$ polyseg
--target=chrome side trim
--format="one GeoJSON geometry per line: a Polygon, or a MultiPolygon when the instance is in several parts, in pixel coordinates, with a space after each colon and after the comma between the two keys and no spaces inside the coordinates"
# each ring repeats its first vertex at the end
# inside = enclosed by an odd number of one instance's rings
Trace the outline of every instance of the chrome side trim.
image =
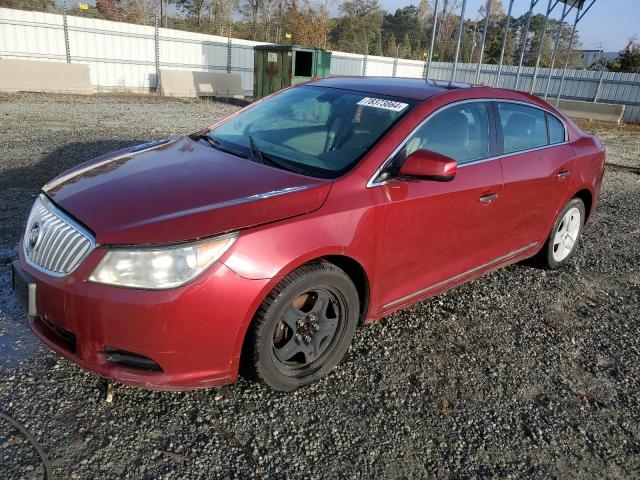
{"type": "Polygon", "coordinates": [[[561,122],[564,128],[565,141],[533,148],[485,158],[459,164],[457,168],[473,165],[503,158],[510,156],[563,145],[568,143],[568,132],[567,127],[563,119],[548,109],[527,102],[515,100],[491,98],[485,98],[481,99],[468,99],[450,103],[442,106],[432,112],[419,123],[403,140],[391,153],[374,173],[366,184],[366,188],[370,188],[383,185],[397,181],[397,179],[392,179],[376,182],[375,180],[421,127],[436,114],[447,109],[461,104],[482,102],[489,103],[512,103],[538,109],[552,115],[561,122]]]}
{"type": "Polygon", "coordinates": [[[494,259],[488,262],[456,275],[447,279],[425,288],[383,305],[383,309],[386,309],[404,302],[413,298],[417,297],[448,284],[465,277],[480,270],[502,262],[514,257],[534,247],[539,242],[532,242],[532,243],[494,259]]]}

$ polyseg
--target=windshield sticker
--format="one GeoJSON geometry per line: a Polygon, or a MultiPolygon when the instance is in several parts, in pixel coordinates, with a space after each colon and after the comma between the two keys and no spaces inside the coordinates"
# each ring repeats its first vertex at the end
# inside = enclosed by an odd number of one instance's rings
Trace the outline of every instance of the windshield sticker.
{"type": "Polygon", "coordinates": [[[409,104],[400,102],[384,99],[365,97],[357,103],[359,105],[372,107],[399,112],[406,108],[409,104]]]}

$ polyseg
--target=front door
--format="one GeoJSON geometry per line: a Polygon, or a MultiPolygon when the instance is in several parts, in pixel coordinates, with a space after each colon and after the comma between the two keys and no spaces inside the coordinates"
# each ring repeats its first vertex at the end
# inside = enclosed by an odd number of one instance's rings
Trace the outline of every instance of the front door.
{"type": "Polygon", "coordinates": [[[385,228],[384,257],[380,280],[385,310],[423,296],[478,270],[495,259],[496,253],[493,247],[495,236],[503,234],[496,223],[496,212],[501,200],[503,186],[500,162],[491,158],[494,154],[492,141],[493,129],[489,120],[489,105],[482,101],[457,103],[446,107],[427,120],[406,143],[392,164],[396,170],[409,154],[418,149],[431,150],[455,159],[458,163],[458,170],[454,179],[448,182],[405,180],[392,181],[375,188],[383,188],[387,199],[385,228]]]}

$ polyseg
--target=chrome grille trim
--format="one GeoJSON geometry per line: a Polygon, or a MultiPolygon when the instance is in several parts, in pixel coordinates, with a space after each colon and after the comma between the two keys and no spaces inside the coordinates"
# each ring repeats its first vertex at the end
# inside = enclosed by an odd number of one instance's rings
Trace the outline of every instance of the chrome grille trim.
{"type": "Polygon", "coordinates": [[[41,194],[35,201],[30,213],[25,230],[22,243],[23,253],[28,264],[37,269],[49,275],[56,277],[64,277],[72,273],[95,247],[95,239],[91,233],[51,203],[45,195],[41,194]]]}

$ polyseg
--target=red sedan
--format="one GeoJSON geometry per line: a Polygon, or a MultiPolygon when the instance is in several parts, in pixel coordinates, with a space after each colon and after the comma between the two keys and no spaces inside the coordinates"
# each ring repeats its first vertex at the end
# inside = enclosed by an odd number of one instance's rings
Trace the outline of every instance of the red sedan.
{"type": "Polygon", "coordinates": [[[247,107],[203,131],[121,150],[89,161],[57,177],[43,188],[30,213],[14,270],[14,288],[26,304],[30,329],[47,345],[84,368],[114,380],[151,389],[190,389],[232,383],[241,368],[273,389],[287,391],[311,383],[328,373],[344,357],[357,327],[505,265],[535,256],[548,269],[565,265],[575,252],[584,225],[595,209],[603,175],[605,154],[598,139],[580,130],[570,119],[537,97],[508,90],[429,83],[417,79],[344,77],[318,80],[279,92],[247,107]]]}

